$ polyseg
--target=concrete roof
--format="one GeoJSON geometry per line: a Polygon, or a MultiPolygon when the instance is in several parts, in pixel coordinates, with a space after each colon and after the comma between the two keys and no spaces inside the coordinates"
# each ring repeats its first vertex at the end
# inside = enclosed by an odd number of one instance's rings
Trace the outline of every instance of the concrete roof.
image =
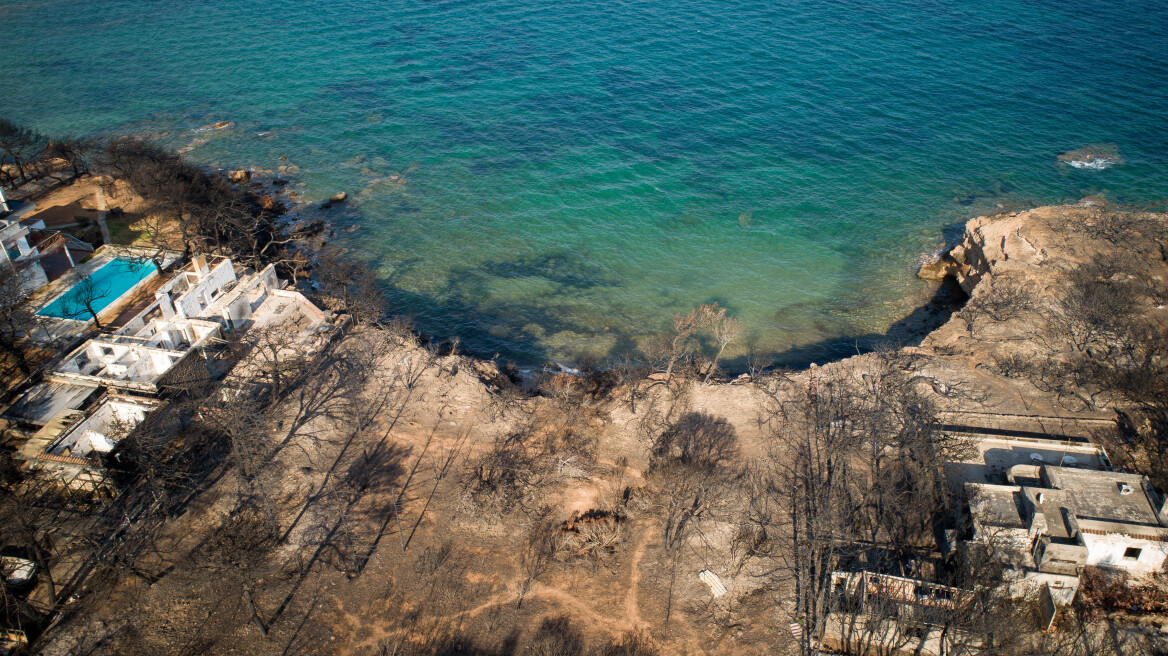
{"type": "Polygon", "coordinates": [[[1043,443],[1033,440],[1023,440],[1004,438],[988,438],[976,440],[973,444],[975,448],[968,459],[962,462],[946,463],[946,471],[951,481],[956,484],[971,482],[1006,482],[1006,475],[1012,466],[1041,464],[1056,465],[1062,463],[1080,468],[1100,470],[1110,467],[1110,463],[1101,447],[1091,444],[1062,444],[1054,442],[1043,443]]]}
{"type": "Polygon", "coordinates": [[[1026,528],[1029,524],[1029,514],[1026,508],[1025,494],[1020,486],[1015,486],[984,484],[971,484],[970,487],[976,492],[971,502],[971,510],[980,523],[988,525],[1011,528],[1026,528]]]}
{"type": "Polygon", "coordinates": [[[1114,472],[1091,471],[1057,467],[1046,467],[1047,474],[1053,485],[1067,492],[1067,505],[1082,519],[1160,526],[1156,511],[1143,487],[1144,476],[1114,472]],[[1121,484],[1129,485],[1133,492],[1125,495],[1121,492],[1121,484]]]}
{"type": "Polygon", "coordinates": [[[973,494],[970,505],[971,514],[983,525],[1023,530],[1031,525],[1032,513],[1041,513],[1045,520],[1047,534],[1057,538],[1068,538],[1071,532],[1067,522],[1070,512],[1079,520],[1111,523],[1115,532],[1139,533],[1147,527],[1163,528],[1158,520],[1156,504],[1160,501],[1145,486],[1145,478],[1140,475],[1062,467],[1044,466],[1043,477],[1050,487],[969,483],[968,488],[973,494]],[[1130,491],[1124,494],[1125,485],[1130,491]]]}

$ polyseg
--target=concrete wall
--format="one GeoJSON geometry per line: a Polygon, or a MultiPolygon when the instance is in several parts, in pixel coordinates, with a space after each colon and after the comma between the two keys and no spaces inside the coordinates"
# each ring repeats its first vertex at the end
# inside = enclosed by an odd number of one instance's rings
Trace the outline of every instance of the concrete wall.
{"type": "Polygon", "coordinates": [[[1040,572],[1029,570],[1011,570],[1006,572],[1003,584],[1006,588],[1007,594],[1015,599],[1034,598],[1038,595],[1042,587],[1049,587],[1062,603],[1068,603],[1073,599],[1081,581],[1077,575],[1070,575],[1040,572]]]}
{"type": "Polygon", "coordinates": [[[1045,572],[1068,575],[1076,575],[1087,561],[1088,551],[1084,546],[1063,544],[1053,542],[1048,538],[1042,538],[1036,546],[1035,553],[1036,568],[1045,572]]]}
{"type": "Polygon", "coordinates": [[[1080,534],[1088,550],[1087,564],[1125,570],[1136,576],[1143,576],[1163,569],[1168,552],[1168,542],[1141,539],[1135,536],[1115,533],[1100,535],[1084,532],[1080,534]],[[1142,549],[1137,560],[1124,558],[1125,551],[1132,547],[1142,549]]]}
{"type": "Polygon", "coordinates": [[[49,281],[42,265],[39,261],[32,261],[18,264],[21,283],[21,291],[27,295],[47,285],[49,281]]]}
{"type": "Polygon", "coordinates": [[[61,452],[67,447],[71,447],[71,455],[88,455],[93,451],[104,452],[109,451],[113,444],[124,436],[123,431],[128,431],[141,422],[152,407],[143,403],[126,401],[115,398],[109,398],[87,417],[64,432],[49,448],[55,453],[61,452]]]}
{"type": "Polygon", "coordinates": [[[235,295],[229,302],[225,303],[220,319],[229,330],[239,330],[251,316],[253,312],[253,307],[260,303],[271,293],[281,290],[281,282],[277,276],[274,265],[269,265],[256,274],[243,286],[238,287],[231,293],[235,295]]]}
{"type": "Polygon", "coordinates": [[[222,291],[222,289],[236,279],[231,260],[224,260],[216,266],[194,286],[182,295],[175,303],[177,312],[182,316],[190,318],[200,317],[204,309],[212,303],[222,291]]]}

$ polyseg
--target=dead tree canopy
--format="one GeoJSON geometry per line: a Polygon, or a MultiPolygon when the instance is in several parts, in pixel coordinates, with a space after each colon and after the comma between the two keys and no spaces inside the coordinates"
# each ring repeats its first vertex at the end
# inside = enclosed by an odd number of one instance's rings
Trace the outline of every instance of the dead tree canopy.
{"type": "Polygon", "coordinates": [[[780,609],[805,626],[802,653],[814,652],[812,637],[823,635],[829,616],[836,608],[832,590],[832,575],[845,561],[863,558],[864,568],[904,575],[903,565],[924,547],[931,549],[933,525],[948,503],[941,467],[964,450],[964,444],[942,433],[931,401],[892,353],[877,352],[846,365],[817,370],[808,380],[780,381],[762,418],[772,446],[767,456],[756,462],[746,488],[751,496],[746,524],[752,527],[748,538],[750,551],[771,562],[778,580],[793,587],[794,596],[780,609]]]}
{"type": "Polygon", "coordinates": [[[17,124],[0,116],[0,173],[3,177],[0,181],[14,187],[27,183],[33,176],[37,160],[42,157],[48,144],[47,138],[35,130],[17,124]],[[9,167],[15,170],[15,175],[9,171],[9,167]]]}

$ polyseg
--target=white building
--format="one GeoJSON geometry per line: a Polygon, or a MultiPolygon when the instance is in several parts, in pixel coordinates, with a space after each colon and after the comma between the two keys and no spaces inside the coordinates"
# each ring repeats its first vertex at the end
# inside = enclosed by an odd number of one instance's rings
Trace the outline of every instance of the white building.
{"type": "Polygon", "coordinates": [[[277,277],[274,265],[270,265],[259,272],[239,275],[230,259],[221,259],[211,267],[204,255],[195,257],[190,267],[170,280],[155,293],[155,302],[146,308],[125,327],[132,328],[143,325],[153,317],[191,319],[199,319],[218,322],[229,331],[245,329],[271,312],[272,303],[291,302],[323,321],[326,315],[299,292],[283,289],[283,282],[277,277]]]}
{"type": "Polygon", "coordinates": [[[1086,565],[1122,570],[1139,577],[1164,570],[1168,549],[1168,507],[1156,494],[1146,476],[1040,464],[1012,466],[1006,484],[966,483],[973,534],[968,543],[992,545],[999,556],[1014,568],[1018,593],[1046,584],[1063,592],[1061,601],[1071,601],[1078,586],[1078,575],[1086,565]]]}
{"type": "Polygon", "coordinates": [[[36,208],[35,202],[23,201],[17,207],[14,201],[7,201],[0,190],[0,266],[6,263],[15,267],[21,279],[21,291],[25,294],[30,294],[46,285],[74,267],[80,259],[94,252],[94,247],[64,232],[56,230],[47,230],[43,220],[34,218],[21,219],[36,208]]]}
{"type": "Polygon", "coordinates": [[[210,267],[205,256],[197,256],[189,268],[168,281],[156,291],[154,301],[115,333],[90,340],[68,355],[52,376],[74,383],[96,383],[116,388],[154,394],[167,383],[167,375],[186,359],[222,338],[223,331],[238,331],[284,324],[299,334],[316,335],[330,317],[298,292],[283,289],[272,265],[259,272],[239,277],[230,259],[222,259],[210,267]]]}
{"type": "Polygon", "coordinates": [[[49,283],[46,272],[39,262],[40,254],[38,248],[30,244],[28,238],[32,229],[44,230],[45,226],[44,221],[22,222],[19,217],[26,212],[10,212],[0,190],[0,264],[8,264],[15,267],[21,277],[22,289],[23,293],[30,293],[49,283]]]}

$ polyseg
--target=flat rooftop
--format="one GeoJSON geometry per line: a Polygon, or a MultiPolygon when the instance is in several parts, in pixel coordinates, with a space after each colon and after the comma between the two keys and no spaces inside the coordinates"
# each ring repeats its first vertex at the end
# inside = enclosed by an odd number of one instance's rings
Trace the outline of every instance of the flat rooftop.
{"type": "Polygon", "coordinates": [[[1073,512],[1078,519],[1128,525],[1134,528],[1143,526],[1161,529],[1153,499],[1144,488],[1144,477],[1134,474],[1045,466],[1042,473],[1050,483],[1051,487],[970,483],[969,488],[973,493],[970,509],[981,524],[1006,528],[1028,528],[1032,509],[1045,515],[1049,533],[1056,537],[1067,537],[1066,511],[1073,512]]]}
{"type": "Polygon", "coordinates": [[[1046,469],[1054,485],[1067,492],[1067,505],[1082,519],[1160,526],[1155,508],[1143,488],[1143,476],[1113,472],[1097,472],[1065,468],[1050,467],[1046,469]],[[1122,494],[1122,484],[1128,485],[1133,492],[1122,494]]]}
{"type": "Polygon", "coordinates": [[[1110,467],[1110,462],[1101,448],[1091,444],[1065,444],[1004,438],[986,438],[982,439],[971,439],[974,449],[966,461],[946,464],[946,471],[951,483],[957,485],[968,483],[1006,483],[1006,476],[1011,467],[1018,465],[1060,465],[1091,470],[1102,470],[1110,467]]]}
{"type": "Polygon", "coordinates": [[[1026,529],[1029,525],[1029,514],[1026,509],[1025,494],[1020,486],[1012,486],[979,484],[975,486],[977,493],[971,502],[972,510],[982,524],[998,527],[1026,529]]]}

